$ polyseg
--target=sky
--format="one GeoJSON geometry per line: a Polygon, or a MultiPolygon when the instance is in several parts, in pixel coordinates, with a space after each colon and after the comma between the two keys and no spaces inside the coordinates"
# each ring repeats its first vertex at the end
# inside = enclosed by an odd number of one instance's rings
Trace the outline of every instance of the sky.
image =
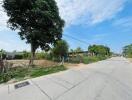
{"type": "MultiPolygon", "coordinates": [[[[122,52],[122,49],[124,46],[132,43],[132,0],[56,0],[57,4],[59,8],[60,15],[65,21],[65,25],[63,33],[63,39],[64,39],[68,42],[71,49],[76,49],[74,48],[80,47],[84,50],[88,50],[87,49],[89,45],[98,44],[105,45],[111,48],[112,51],[118,53],[122,52]]],[[[3,49],[7,51],[11,51],[15,50],[19,51],[26,50],[30,50],[30,45],[26,45],[25,41],[20,40],[20,39],[16,31],[13,31],[8,28],[6,23],[8,19],[0,4],[0,49],[3,49]]]]}

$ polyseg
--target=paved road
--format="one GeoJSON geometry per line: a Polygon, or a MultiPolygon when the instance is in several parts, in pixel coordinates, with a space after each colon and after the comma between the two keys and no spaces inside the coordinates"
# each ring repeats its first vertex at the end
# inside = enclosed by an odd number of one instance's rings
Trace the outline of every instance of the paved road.
{"type": "Polygon", "coordinates": [[[0,85],[0,100],[132,100],[132,63],[131,63],[124,58],[116,57],[107,60],[92,64],[88,65],[84,68],[72,69],[66,71],[51,75],[37,78],[28,80],[27,81],[31,84],[24,87],[16,89],[14,87],[15,84],[5,85],[0,85]]]}

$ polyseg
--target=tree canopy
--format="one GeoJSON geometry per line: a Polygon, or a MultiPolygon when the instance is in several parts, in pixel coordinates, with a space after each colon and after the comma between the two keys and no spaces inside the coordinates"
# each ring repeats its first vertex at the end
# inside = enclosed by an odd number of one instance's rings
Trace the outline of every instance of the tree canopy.
{"type": "Polygon", "coordinates": [[[128,45],[123,48],[123,54],[128,57],[132,57],[132,44],[128,45]]]}
{"type": "Polygon", "coordinates": [[[98,56],[99,55],[105,56],[108,55],[109,57],[110,53],[110,48],[106,46],[100,45],[92,45],[88,47],[88,52],[93,54],[94,55],[98,56]]]}
{"type": "Polygon", "coordinates": [[[2,49],[0,51],[0,59],[2,59],[6,58],[6,51],[2,49]]]}
{"type": "Polygon", "coordinates": [[[59,15],[59,11],[56,3],[55,0],[3,0],[3,6],[8,16],[9,16],[8,25],[12,30],[16,30],[20,31],[18,33],[23,41],[25,39],[27,43],[30,43],[31,45],[32,56],[34,56],[36,49],[40,47],[42,49],[47,51],[48,50],[49,50],[50,45],[54,44],[59,40],[62,38],[62,34],[64,25],[64,22],[59,15]]]}
{"type": "Polygon", "coordinates": [[[78,53],[84,51],[80,48],[82,47],[78,47],[75,49],[75,53],[76,51],[78,53]]]}
{"type": "Polygon", "coordinates": [[[67,42],[65,40],[61,40],[57,42],[57,43],[52,50],[54,56],[57,57],[61,57],[61,58],[65,56],[67,56],[69,47],[67,42]]]}

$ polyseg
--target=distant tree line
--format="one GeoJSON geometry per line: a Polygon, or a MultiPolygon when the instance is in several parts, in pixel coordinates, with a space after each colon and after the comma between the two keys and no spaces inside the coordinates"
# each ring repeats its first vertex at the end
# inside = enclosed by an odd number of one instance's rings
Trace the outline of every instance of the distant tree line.
{"type": "Polygon", "coordinates": [[[88,48],[88,52],[93,56],[110,56],[111,54],[110,48],[106,46],[102,45],[90,45],[88,48]]]}
{"type": "Polygon", "coordinates": [[[123,54],[125,57],[129,57],[132,58],[132,44],[128,45],[123,48],[123,54]]]}
{"type": "MultiPolygon", "coordinates": [[[[63,61],[61,60],[69,57],[69,54],[73,55],[77,55],[82,53],[83,54],[89,56],[110,56],[111,54],[110,48],[106,46],[102,45],[91,45],[88,47],[88,51],[84,51],[80,48],[82,47],[78,47],[75,49],[74,50],[72,49],[69,50],[69,46],[67,42],[65,40],[61,40],[57,42],[56,45],[55,45],[51,48],[49,52],[42,51],[40,52],[36,52],[35,59],[45,59],[52,60],[63,61]]],[[[29,52],[25,50],[26,51],[20,52],[18,52],[15,54],[13,59],[30,59],[31,55],[31,52],[29,52]]],[[[6,51],[3,50],[3,54],[2,54],[5,58],[6,54],[6,51]]],[[[127,49],[127,53],[128,51],[128,50],[125,46],[124,53],[127,54],[125,53],[127,49]]]]}

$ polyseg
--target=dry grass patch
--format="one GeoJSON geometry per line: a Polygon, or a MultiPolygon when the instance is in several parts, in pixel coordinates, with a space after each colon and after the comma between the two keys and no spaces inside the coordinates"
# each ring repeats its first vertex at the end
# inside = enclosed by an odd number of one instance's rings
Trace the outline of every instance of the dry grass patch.
{"type": "MultiPolygon", "coordinates": [[[[34,63],[35,65],[44,67],[55,66],[59,64],[56,62],[45,60],[35,60],[34,63]]],[[[8,62],[13,64],[13,67],[24,66],[30,65],[29,64],[29,60],[8,60],[8,62]]]]}
{"type": "Polygon", "coordinates": [[[128,58],[130,62],[132,62],[132,58],[128,58]]]}

